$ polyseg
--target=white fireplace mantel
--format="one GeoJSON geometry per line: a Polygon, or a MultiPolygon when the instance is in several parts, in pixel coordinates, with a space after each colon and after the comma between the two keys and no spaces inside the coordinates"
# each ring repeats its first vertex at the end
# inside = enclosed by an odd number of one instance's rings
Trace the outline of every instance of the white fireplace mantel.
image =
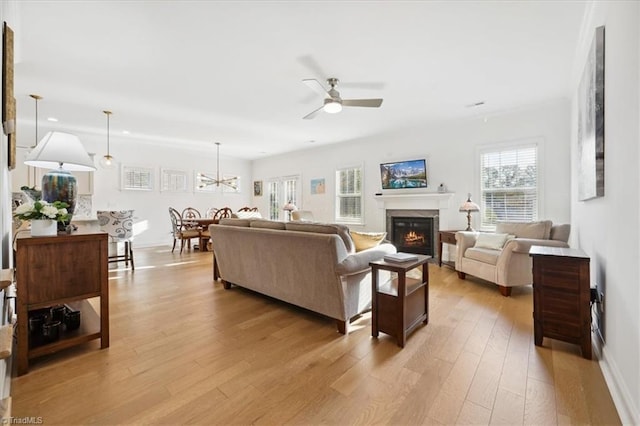
{"type": "Polygon", "coordinates": [[[440,210],[449,208],[450,201],[454,197],[455,193],[422,193],[410,194],[405,193],[401,194],[385,194],[374,196],[378,204],[378,208],[383,209],[436,209],[440,210]]]}
{"type": "Polygon", "coordinates": [[[455,193],[447,192],[449,193],[413,193],[391,194],[384,194],[375,196],[376,201],[379,209],[384,210],[399,209],[417,210],[421,209],[430,210],[439,210],[439,223],[440,229],[448,229],[449,222],[447,213],[451,207],[451,201],[454,197],[455,193]]]}

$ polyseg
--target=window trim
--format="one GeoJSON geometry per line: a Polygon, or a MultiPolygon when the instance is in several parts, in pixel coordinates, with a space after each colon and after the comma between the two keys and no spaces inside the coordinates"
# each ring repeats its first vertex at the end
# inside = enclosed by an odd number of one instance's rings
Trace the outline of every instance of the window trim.
{"type": "MultiPolygon", "coordinates": [[[[535,147],[537,151],[536,177],[537,181],[536,193],[537,199],[537,213],[538,221],[545,217],[544,200],[543,196],[544,192],[544,174],[543,170],[544,160],[544,139],[540,137],[527,138],[479,145],[476,148],[474,175],[474,187],[477,188],[478,204],[482,204],[482,192],[481,167],[482,155],[489,152],[505,151],[512,149],[520,149],[528,147],[535,147]]],[[[483,226],[482,215],[485,213],[481,210],[479,220],[479,229],[483,231],[495,231],[495,226],[483,226]]]]}
{"type": "Polygon", "coordinates": [[[363,163],[351,164],[335,168],[334,177],[334,217],[335,223],[349,225],[365,225],[365,201],[364,197],[365,191],[365,168],[363,163]],[[346,219],[339,216],[340,205],[339,200],[341,196],[339,193],[339,184],[338,173],[347,170],[356,169],[357,167],[360,171],[361,178],[360,201],[361,210],[359,218],[352,220],[346,219]]]}

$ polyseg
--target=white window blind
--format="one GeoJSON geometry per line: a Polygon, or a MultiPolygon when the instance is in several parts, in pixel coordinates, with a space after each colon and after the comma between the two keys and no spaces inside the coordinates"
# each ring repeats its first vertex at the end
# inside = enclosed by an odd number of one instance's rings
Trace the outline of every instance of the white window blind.
{"type": "Polygon", "coordinates": [[[484,151],[480,153],[481,175],[481,200],[482,228],[494,228],[497,221],[532,221],[538,219],[538,170],[537,145],[522,145],[518,146],[484,151]]]}
{"type": "Polygon", "coordinates": [[[360,224],[363,223],[362,204],[363,206],[362,193],[362,167],[353,167],[351,168],[340,169],[336,171],[336,222],[360,224]]]}

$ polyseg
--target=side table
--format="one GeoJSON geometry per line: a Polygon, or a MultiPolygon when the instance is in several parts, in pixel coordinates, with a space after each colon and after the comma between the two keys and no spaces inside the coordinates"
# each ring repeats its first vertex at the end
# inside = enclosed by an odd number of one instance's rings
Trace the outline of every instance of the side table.
{"type": "Polygon", "coordinates": [[[458,230],[442,230],[438,232],[438,263],[440,267],[444,264],[455,268],[455,262],[447,261],[449,262],[443,262],[442,251],[443,253],[443,243],[454,245],[456,245],[456,240],[455,235],[458,230]]]}
{"type": "Polygon", "coordinates": [[[427,263],[431,256],[418,255],[418,259],[406,262],[390,262],[383,260],[369,262],[372,269],[372,336],[377,338],[380,331],[395,337],[398,345],[404,347],[407,336],[422,322],[428,325],[428,318],[429,294],[428,290],[429,280],[427,263]],[[396,273],[397,277],[383,283],[379,283],[378,274],[379,270],[384,270],[396,273]],[[407,272],[418,267],[422,268],[421,279],[407,277],[407,272]]]}

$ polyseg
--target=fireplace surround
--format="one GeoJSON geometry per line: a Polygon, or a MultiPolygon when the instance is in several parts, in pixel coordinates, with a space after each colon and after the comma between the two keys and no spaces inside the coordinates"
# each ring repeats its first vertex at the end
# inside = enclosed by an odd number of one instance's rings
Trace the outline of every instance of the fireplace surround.
{"type": "Polygon", "coordinates": [[[415,253],[428,255],[435,257],[435,251],[439,226],[439,211],[430,209],[386,209],[386,227],[388,238],[396,247],[398,251],[403,252],[415,253]]]}

